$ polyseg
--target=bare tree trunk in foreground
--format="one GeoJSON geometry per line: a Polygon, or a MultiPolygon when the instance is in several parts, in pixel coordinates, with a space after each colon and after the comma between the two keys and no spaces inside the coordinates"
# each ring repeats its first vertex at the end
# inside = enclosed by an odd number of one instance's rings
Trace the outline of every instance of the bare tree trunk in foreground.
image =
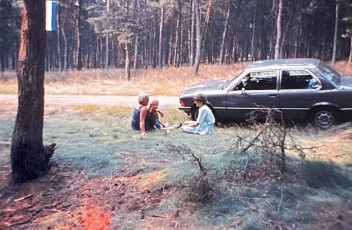
{"type": "Polygon", "coordinates": [[[43,142],[44,94],[45,52],[45,0],[29,1],[31,0],[24,0],[22,10],[22,18],[21,37],[18,62],[18,109],[12,139],[11,152],[12,182],[19,183],[34,179],[47,173],[49,160],[55,149],[55,144],[49,147],[44,147],[43,142]]]}

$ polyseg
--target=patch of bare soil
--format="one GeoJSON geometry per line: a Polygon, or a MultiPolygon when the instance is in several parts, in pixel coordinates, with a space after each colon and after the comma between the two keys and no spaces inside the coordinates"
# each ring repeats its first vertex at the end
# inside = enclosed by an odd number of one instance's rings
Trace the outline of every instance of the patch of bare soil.
{"type": "Polygon", "coordinates": [[[10,185],[8,182],[10,175],[10,167],[6,164],[0,166],[0,178],[2,182],[0,186],[0,229],[110,229],[113,225],[115,230],[121,228],[118,223],[112,223],[113,219],[119,216],[123,216],[127,213],[136,213],[137,219],[154,218],[169,222],[170,226],[177,225],[172,215],[148,215],[143,212],[153,207],[176,193],[176,189],[166,187],[160,190],[150,190],[152,182],[140,184],[142,175],[138,175],[127,177],[106,177],[91,179],[86,178],[82,173],[66,165],[59,165],[54,162],[48,175],[32,182],[20,185],[10,185]]]}

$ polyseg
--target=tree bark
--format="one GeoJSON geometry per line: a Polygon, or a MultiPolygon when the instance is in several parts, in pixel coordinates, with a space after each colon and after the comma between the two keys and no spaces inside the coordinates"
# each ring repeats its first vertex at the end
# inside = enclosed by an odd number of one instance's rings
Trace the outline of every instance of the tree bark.
{"type": "Polygon", "coordinates": [[[64,8],[65,6],[65,16],[62,25],[61,29],[61,33],[63,38],[64,45],[63,64],[63,70],[66,72],[68,69],[67,63],[68,59],[68,45],[67,38],[65,30],[65,26],[68,19],[68,3],[65,3],[64,8]]]}
{"type": "Polygon", "coordinates": [[[191,25],[190,32],[190,61],[189,61],[191,66],[193,66],[194,62],[194,36],[195,20],[195,11],[194,0],[192,0],[191,11],[191,22],[190,27],[191,25]]]}
{"type": "Polygon", "coordinates": [[[17,74],[18,80],[18,109],[12,138],[11,153],[12,181],[15,183],[21,183],[29,180],[34,179],[47,173],[48,169],[48,164],[51,154],[48,158],[43,143],[44,92],[45,54],[45,4],[45,0],[29,1],[31,0],[24,0],[22,8],[22,19],[21,36],[18,61],[18,70],[17,74]]]}
{"type": "Polygon", "coordinates": [[[82,57],[82,29],[83,31],[82,24],[82,7],[83,1],[81,0],[78,1],[77,12],[77,16],[76,14],[77,20],[77,58],[77,70],[82,70],[83,66],[82,57]]]}
{"type": "Polygon", "coordinates": [[[289,31],[291,22],[294,14],[295,14],[296,8],[295,6],[294,9],[288,14],[290,14],[287,22],[285,28],[284,32],[282,36],[280,47],[281,47],[280,50],[280,57],[283,58],[284,56],[283,50],[285,41],[286,39],[287,32],[289,31]]]}
{"type": "Polygon", "coordinates": [[[219,64],[222,65],[223,63],[224,57],[225,41],[228,27],[230,15],[231,9],[231,2],[228,3],[228,8],[227,10],[225,23],[223,32],[222,37],[220,49],[220,51],[219,64]]]}
{"type": "Polygon", "coordinates": [[[182,4],[180,0],[178,0],[177,3],[177,14],[176,33],[175,38],[174,57],[174,65],[175,67],[179,67],[180,66],[181,52],[181,47],[182,21],[182,4]]]}
{"type": "MultiPolygon", "coordinates": [[[[57,56],[58,61],[59,71],[62,71],[61,53],[60,36],[60,28],[61,30],[60,20],[57,20],[57,29],[56,33],[57,37],[57,54],[58,58],[57,56]]],[[[60,19],[61,10],[60,9],[60,4],[57,4],[58,19],[60,19]]]]}
{"type": "Polygon", "coordinates": [[[281,24],[282,14],[283,0],[279,0],[279,5],[277,19],[277,29],[276,42],[275,49],[274,58],[277,59],[281,58],[280,55],[281,46],[280,48],[281,42],[281,24]]]}
{"type": "Polygon", "coordinates": [[[251,45],[251,61],[255,60],[254,59],[255,52],[253,51],[255,50],[254,46],[256,25],[257,12],[258,0],[256,0],[254,16],[253,17],[252,28],[251,45]]]}
{"type": "Polygon", "coordinates": [[[162,4],[160,7],[160,16],[159,33],[159,47],[158,58],[158,62],[159,68],[162,68],[163,66],[163,34],[164,16],[164,7],[162,4]]]}
{"type": "Polygon", "coordinates": [[[137,33],[135,38],[134,53],[134,62],[133,60],[134,67],[133,65],[134,70],[136,70],[138,66],[138,57],[139,41],[139,37],[137,33]]]}
{"type": "Polygon", "coordinates": [[[126,82],[130,81],[131,76],[130,73],[130,58],[129,51],[130,53],[129,46],[128,44],[125,44],[125,52],[126,50],[125,57],[125,76],[126,82]]]}
{"type": "Polygon", "coordinates": [[[201,54],[201,41],[202,43],[201,33],[200,11],[199,3],[198,0],[194,0],[195,5],[195,9],[196,27],[196,53],[195,60],[193,68],[193,72],[196,74],[198,74],[200,62],[201,54]]]}
{"type": "MultiPolygon", "coordinates": [[[[208,0],[207,10],[205,16],[204,20],[203,31],[201,37],[201,56],[204,58],[202,59],[208,63],[212,63],[212,43],[211,39],[212,38],[208,39],[208,35],[210,30],[210,19],[213,6],[213,0],[208,0]]],[[[201,10],[201,8],[199,5],[199,10],[201,10]]],[[[198,0],[198,4],[200,4],[199,0],[198,0]]]]}
{"type": "Polygon", "coordinates": [[[350,37],[350,50],[348,62],[350,65],[352,62],[352,34],[350,37]]]}
{"type": "Polygon", "coordinates": [[[336,57],[337,41],[338,26],[339,14],[339,0],[336,0],[336,6],[335,13],[336,11],[335,18],[335,22],[334,33],[333,46],[332,63],[332,65],[335,65],[336,57]]]}
{"type": "MultiPolygon", "coordinates": [[[[108,21],[108,16],[107,19],[106,26],[107,24],[106,33],[106,39],[105,41],[106,45],[105,62],[105,68],[107,71],[109,64],[109,38],[108,21]]],[[[106,12],[108,15],[110,8],[110,4],[109,0],[106,1],[107,5],[106,8],[106,12]]]]}

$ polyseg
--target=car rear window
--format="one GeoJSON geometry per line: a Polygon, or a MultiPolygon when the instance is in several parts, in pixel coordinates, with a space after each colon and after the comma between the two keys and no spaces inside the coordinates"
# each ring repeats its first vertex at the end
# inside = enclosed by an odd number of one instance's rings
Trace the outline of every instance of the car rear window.
{"type": "Polygon", "coordinates": [[[317,89],[321,87],[321,83],[307,71],[305,70],[283,70],[281,76],[281,89],[317,89]]]}
{"type": "Polygon", "coordinates": [[[322,62],[321,62],[317,68],[326,79],[332,82],[335,86],[339,86],[341,83],[341,75],[329,66],[322,62]]]}

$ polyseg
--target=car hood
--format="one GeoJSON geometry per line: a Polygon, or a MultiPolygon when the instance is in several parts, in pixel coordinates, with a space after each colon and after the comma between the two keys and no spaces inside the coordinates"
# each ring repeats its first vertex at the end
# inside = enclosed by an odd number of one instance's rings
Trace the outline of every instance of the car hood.
{"type": "Polygon", "coordinates": [[[189,94],[202,93],[206,93],[206,91],[213,90],[221,90],[226,81],[227,80],[211,80],[209,81],[198,83],[187,88],[183,90],[182,94],[181,95],[189,94]]]}

